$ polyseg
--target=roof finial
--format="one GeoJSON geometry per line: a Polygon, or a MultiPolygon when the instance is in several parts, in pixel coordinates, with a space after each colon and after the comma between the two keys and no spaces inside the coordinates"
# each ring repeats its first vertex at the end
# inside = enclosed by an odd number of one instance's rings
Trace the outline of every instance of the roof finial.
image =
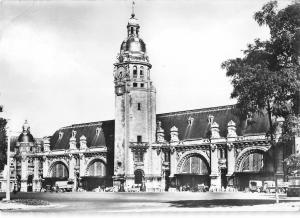
{"type": "Polygon", "coordinates": [[[134,10],[135,4],[134,0],[132,2],[132,12],[131,16],[132,18],[135,17],[135,13],[134,10]]]}

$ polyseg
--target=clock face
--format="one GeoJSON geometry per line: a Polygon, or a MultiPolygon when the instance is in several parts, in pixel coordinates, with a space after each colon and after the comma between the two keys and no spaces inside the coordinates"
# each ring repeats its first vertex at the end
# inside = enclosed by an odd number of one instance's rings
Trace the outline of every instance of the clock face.
{"type": "Polygon", "coordinates": [[[121,79],[125,77],[126,72],[125,68],[121,67],[119,69],[118,67],[117,74],[117,78],[121,79]]]}
{"type": "Polygon", "coordinates": [[[125,88],[122,84],[122,86],[117,86],[115,89],[116,96],[117,94],[118,96],[123,94],[125,90],[125,88]]]}

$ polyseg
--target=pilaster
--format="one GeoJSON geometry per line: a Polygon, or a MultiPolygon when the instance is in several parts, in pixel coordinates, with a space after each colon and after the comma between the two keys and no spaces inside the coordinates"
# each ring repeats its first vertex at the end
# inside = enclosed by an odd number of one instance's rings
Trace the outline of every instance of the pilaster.
{"type": "Polygon", "coordinates": [[[33,185],[33,191],[36,192],[40,190],[41,186],[41,180],[39,174],[39,160],[38,158],[34,158],[34,170],[33,185]]]}
{"type": "Polygon", "coordinates": [[[211,165],[211,176],[210,174],[211,180],[211,185],[212,187],[221,188],[221,177],[219,169],[218,156],[217,147],[216,143],[220,137],[219,130],[219,126],[215,121],[211,126],[211,143],[210,147],[211,165]]]}
{"type": "Polygon", "coordinates": [[[235,170],[235,161],[234,146],[233,142],[235,141],[237,136],[236,131],[236,124],[231,120],[228,124],[227,144],[227,175],[228,177],[232,176],[235,170]]]}
{"type": "Polygon", "coordinates": [[[27,192],[27,187],[28,171],[28,158],[26,156],[22,156],[21,159],[21,191],[23,192],[27,192]]]}

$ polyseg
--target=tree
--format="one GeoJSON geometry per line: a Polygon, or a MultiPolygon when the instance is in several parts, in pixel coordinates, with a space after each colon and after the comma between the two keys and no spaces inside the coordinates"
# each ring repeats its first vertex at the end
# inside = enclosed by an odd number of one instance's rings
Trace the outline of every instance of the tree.
{"type": "Polygon", "coordinates": [[[228,60],[222,63],[222,68],[226,70],[226,75],[231,78],[231,82],[234,88],[230,98],[237,98],[237,106],[243,119],[250,113],[260,113],[264,110],[267,111],[270,128],[269,133],[273,142],[273,135],[275,128],[271,117],[286,117],[290,114],[296,113],[299,97],[297,92],[300,88],[299,76],[300,72],[299,59],[299,35],[297,32],[300,25],[300,3],[294,3],[277,12],[277,1],[271,1],[263,6],[262,9],[254,14],[254,18],[259,25],[267,25],[270,30],[270,39],[265,41],[257,39],[244,50],[244,57],[228,60]]]}
{"type": "Polygon", "coordinates": [[[5,166],[7,162],[7,144],[6,129],[5,129],[7,122],[5,119],[1,118],[0,119],[0,170],[1,172],[4,168],[4,164],[5,166]]]}
{"type": "Polygon", "coordinates": [[[300,154],[293,154],[291,155],[283,161],[286,163],[287,167],[287,168],[289,175],[292,175],[296,173],[299,173],[300,165],[300,154]]]}

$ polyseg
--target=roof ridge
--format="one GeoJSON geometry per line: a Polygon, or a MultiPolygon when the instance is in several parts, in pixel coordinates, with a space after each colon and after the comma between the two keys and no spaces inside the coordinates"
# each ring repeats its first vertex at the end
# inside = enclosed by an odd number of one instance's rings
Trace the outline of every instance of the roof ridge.
{"type": "Polygon", "coordinates": [[[61,130],[68,129],[76,127],[78,128],[82,127],[93,126],[103,124],[103,122],[115,121],[113,120],[105,120],[103,121],[99,121],[91,122],[83,123],[73,124],[68,126],[62,127],[58,130],[61,130]]]}
{"type": "Polygon", "coordinates": [[[223,106],[220,106],[204,108],[188,110],[182,111],[172,112],[157,114],[157,116],[166,116],[175,115],[188,114],[198,112],[210,112],[224,110],[228,109],[232,109],[236,106],[234,105],[227,105],[223,106]]]}

